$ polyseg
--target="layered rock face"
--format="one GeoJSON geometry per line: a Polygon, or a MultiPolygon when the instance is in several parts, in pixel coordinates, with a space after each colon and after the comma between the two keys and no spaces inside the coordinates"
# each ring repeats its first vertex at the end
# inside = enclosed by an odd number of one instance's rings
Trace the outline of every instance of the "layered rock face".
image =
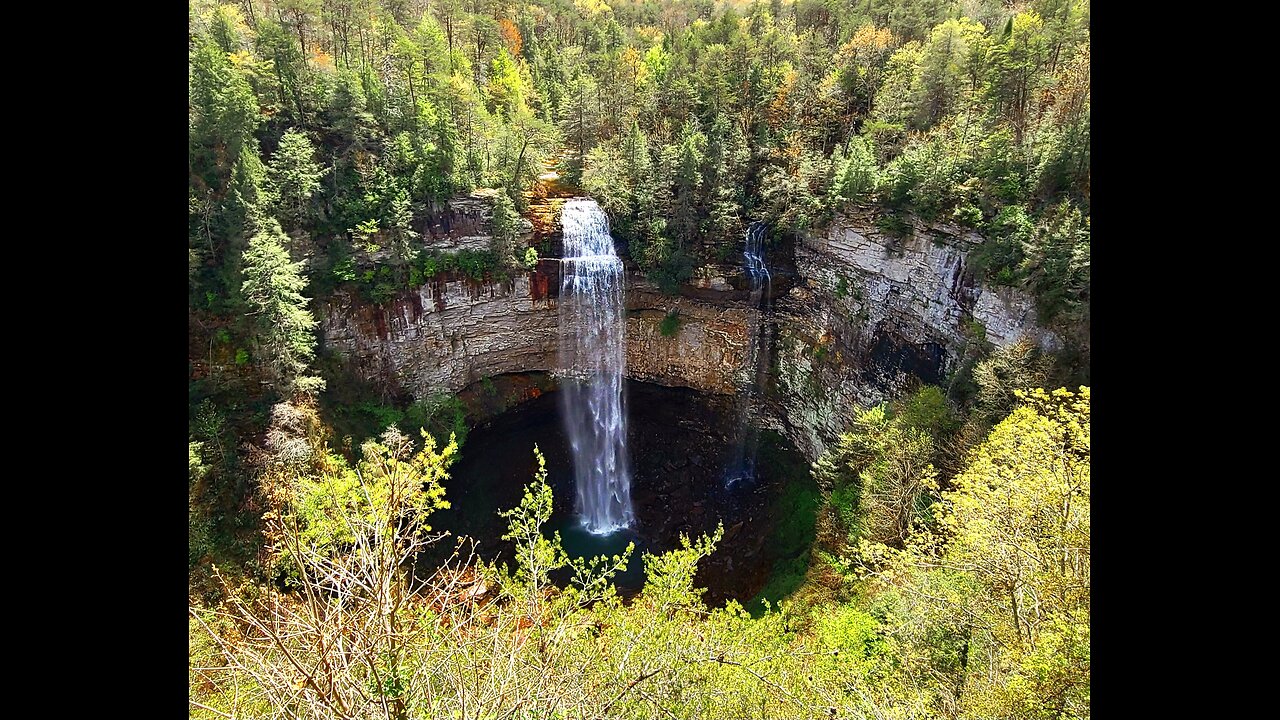
{"type": "Polygon", "coordinates": [[[840,217],[826,230],[801,237],[795,248],[795,264],[801,283],[776,302],[775,320],[778,330],[774,378],[778,400],[775,411],[790,436],[809,457],[816,457],[852,420],[858,409],[896,396],[913,378],[939,384],[955,367],[969,345],[983,339],[1003,348],[1025,337],[1049,351],[1061,346],[1060,338],[1037,324],[1033,298],[1021,291],[987,288],[976,281],[966,262],[966,253],[983,240],[977,234],[946,223],[925,224],[918,221],[899,238],[878,228],[871,213],[840,217]]]}
{"type": "MultiPolygon", "coordinates": [[[[1059,337],[1037,325],[1033,300],[1023,292],[983,287],[968,269],[965,254],[982,238],[952,225],[918,223],[901,238],[883,232],[869,213],[838,218],[827,230],[801,237],[794,247],[795,273],[788,279],[775,279],[771,335],[774,339],[768,403],[756,420],[784,432],[809,459],[814,459],[848,426],[858,409],[896,396],[915,378],[939,384],[955,369],[970,345],[981,338],[1001,348],[1026,337],[1049,351],[1061,345],[1059,337]]],[[[320,307],[324,343],[349,358],[357,372],[388,390],[422,398],[438,391],[456,392],[486,378],[509,373],[556,372],[560,337],[555,294],[559,286],[558,261],[549,259],[507,283],[477,283],[466,279],[436,280],[381,307],[339,293],[320,307]]],[[[732,267],[703,267],[681,297],[664,296],[635,272],[627,277],[626,377],[724,395],[737,394],[750,381],[750,334],[762,318],[737,285],[732,267]],[[666,315],[675,309],[679,326],[669,338],[659,330],[666,315]]]]}
{"type": "MultiPolygon", "coordinates": [[[[492,238],[489,230],[493,212],[494,199],[498,191],[491,189],[479,189],[467,195],[451,198],[437,211],[429,213],[421,230],[426,246],[433,250],[447,252],[488,250],[492,238]]],[[[532,232],[533,226],[528,220],[521,218],[520,232],[527,235],[532,232]]]]}
{"type": "Polygon", "coordinates": [[[511,283],[478,283],[465,279],[431,282],[412,294],[402,295],[384,306],[368,304],[346,294],[335,295],[321,309],[321,327],[325,344],[347,356],[356,372],[393,393],[404,392],[419,399],[440,391],[457,391],[484,378],[504,373],[553,370],[560,342],[555,300],[545,294],[546,274],[538,272],[519,275],[511,283]],[[533,292],[541,285],[543,293],[533,292]]]}
{"type": "Polygon", "coordinates": [[[719,394],[735,394],[743,381],[755,311],[743,303],[725,300],[718,303],[684,297],[674,298],[662,295],[655,286],[633,276],[627,292],[626,374],[629,378],[670,386],[684,386],[719,394]],[[661,323],[673,309],[680,323],[670,338],[661,334],[661,323]]]}
{"type": "MultiPolygon", "coordinates": [[[[477,283],[461,279],[431,283],[384,306],[371,305],[345,294],[335,295],[321,310],[321,325],[326,345],[348,357],[359,374],[392,392],[422,397],[444,390],[455,392],[482,379],[505,373],[557,370],[559,334],[556,298],[548,295],[547,287],[558,286],[555,261],[543,261],[537,272],[519,275],[512,283],[477,283]]],[[[745,359],[751,310],[740,304],[721,306],[706,301],[665,297],[642,279],[630,276],[627,285],[626,373],[629,378],[671,386],[682,386],[719,394],[734,394],[745,359]],[[672,337],[662,336],[659,325],[673,307],[680,316],[680,326],[672,337]]]]}

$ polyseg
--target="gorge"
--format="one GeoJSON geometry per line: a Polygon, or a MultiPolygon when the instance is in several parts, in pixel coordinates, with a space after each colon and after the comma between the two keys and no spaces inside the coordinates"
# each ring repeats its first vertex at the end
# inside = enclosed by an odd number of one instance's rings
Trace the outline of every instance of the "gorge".
{"type": "MultiPolygon", "coordinates": [[[[607,219],[593,201],[581,198],[564,201],[557,219],[564,259],[546,258],[508,282],[480,283],[460,278],[431,283],[379,307],[339,294],[320,316],[325,342],[371,383],[419,398],[444,389],[477,399],[481,384],[497,388],[462,454],[460,498],[474,506],[454,526],[496,551],[501,525],[491,509],[511,504],[530,470],[535,439],[549,459],[550,483],[560,491],[555,520],[569,549],[584,556],[618,551],[627,540],[649,549],[671,548],[676,527],[668,506],[673,492],[696,492],[701,521],[722,521],[736,539],[698,572],[714,600],[747,600],[760,591],[776,564],[800,550],[789,545],[768,553],[739,539],[766,541],[777,518],[768,514],[785,486],[804,493],[804,463],[816,461],[860,408],[883,401],[918,382],[941,382],[975,340],[968,329],[981,324],[987,341],[1000,348],[1024,340],[1053,351],[1061,340],[1037,321],[1032,300],[1021,292],[987,287],[973,277],[965,256],[981,239],[948,223],[917,224],[906,238],[887,235],[869,214],[842,216],[827,229],[774,248],[780,258],[766,263],[765,226],[759,222],[745,230],[741,265],[704,265],[676,297],[665,295],[614,255],[607,219]],[[668,438],[642,443],[644,457],[699,458],[693,468],[706,475],[688,488],[661,466],[640,471],[641,502],[633,506],[628,438],[668,438]],[[653,423],[675,424],[671,408],[682,408],[691,432],[708,438],[697,450],[679,435],[664,435],[653,423]],[[758,469],[755,457],[762,432],[771,433],[772,457],[799,451],[795,462],[758,469]],[[639,427],[625,415],[639,387],[645,404],[639,427]],[[663,413],[662,387],[692,390],[663,413]],[[669,336],[659,326],[674,311],[680,324],[669,336]],[[559,424],[566,433],[541,434],[559,424]],[[572,512],[562,502],[575,497],[572,512]]],[[[644,577],[634,567],[619,587],[633,592],[644,577]]]]}
{"type": "MultiPolygon", "coordinates": [[[[918,379],[937,383],[958,365],[977,322],[992,345],[1005,348],[1024,338],[1049,351],[1060,347],[1061,339],[1038,322],[1032,297],[1015,289],[989,287],[975,278],[965,259],[982,238],[953,224],[916,221],[906,238],[893,237],[877,226],[875,214],[841,215],[823,232],[805,234],[782,252],[791,256],[775,262],[774,292],[763,295],[774,303],[768,400],[761,409],[760,423],[789,437],[809,460],[815,460],[852,418],[853,408],[879,403],[918,379]]],[[[454,392],[503,374],[552,373],[558,368],[560,302],[538,286],[560,288],[559,263],[547,261],[507,282],[478,282],[463,278],[443,279],[399,295],[384,305],[372,305],[349,293],[337,293],[321,308],[320,327],[324,344],[348,360],[352,371],[389,393],[423,398],[440,389],[454,392]]],[[[753,375],[753,328],[761,326],[762,311],[752,302],[751,278],[740,265],[704,265],[677,298],[667,296],[634,270],[624,272],[625,322],[622,365],[626,378],[720,395],[747,393],[753,375]],[[671,337],[659,332],[661,319],[678,306],[680,325],[671,337]]]]}

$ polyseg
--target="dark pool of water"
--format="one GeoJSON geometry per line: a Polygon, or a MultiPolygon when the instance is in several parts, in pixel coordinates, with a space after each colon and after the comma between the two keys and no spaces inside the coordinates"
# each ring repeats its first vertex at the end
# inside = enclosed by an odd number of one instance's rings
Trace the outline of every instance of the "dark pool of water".
{"type": "Polygon", "coordinates": [[[571,459],[556,392],[548,392],[472,430],[444,486],[452,507],[432,516],[433,527],[473,538],[482,557],[510,562],[512,544],[500,539],[507,525],[497,512],[518,505],[524,488],[538,469],[533,449],[536,444],[546,458],[548,481],[554,492],[554,512],[546,534],[559,531],[566,551],[577,557],[620,553],[630,541],[637,545],[631,564],[614,582],[624,595],[643,587],[642,552],[659,552],[678,547],[680,533],[695,537],[723,523],[726,533],[713,555],[701,562],[695,586],[708,588],[705,600],[718,605],[731,598],[746,601],[763,588],[782,552],[768,542],[776,536],[780,492],[790,483],[807,482],[806,466],[796,451],[771,432],[764,435],[755,479],[725,484],[725,467],[732,459],[737,418],[732,399],[631,381],[627,382],[628,444],[633,469],[632,496],[637,518],[635,527],[604,537],[586,533],[575,514],[571,459]]]}

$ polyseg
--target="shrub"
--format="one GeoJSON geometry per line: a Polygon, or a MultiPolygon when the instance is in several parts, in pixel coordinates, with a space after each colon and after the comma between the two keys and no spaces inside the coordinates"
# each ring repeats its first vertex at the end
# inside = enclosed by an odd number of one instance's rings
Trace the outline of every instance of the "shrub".
{"type": "MultiPolygon", "coordinates": [[[[425,430],[442,444],[448,441],[450,434],[454,435],[459,446],[464,445],[469,429],[466,420],[465,406],[457,395],[449,393],[439,393],[428,398],[412,403],[404,412],[402,417],[397,424],[409,437],[417,437],[420,430],[425,430]]],[[[491,381],[485,378],[485,390],[491,395],[496,394],[491,381]]]]}
{"type": "Polygon", "coordinates": [[[1002,209],[987,227],[988,236],[983,243],[969,253],[969,264],[978,276],[996,285],[1012,286],[1018,282],[1020,274],[1017,269],[1025,258],[1025,247],[1032,239],[1035,225],[1021,206],[1010,206],[1002,209]]]}
{"type": "Polygon", "coordinates": [[[693,257],[682,249],[674,252],[659,265],[647,274],[647,278],[658,286],[662,293],[668,295],[678,295],[679,286],[689,280],[693,275],[694,263],[693,257]]]}
{"type": "Polygon", "coordinates": [[[666,314],[660,323],[659,328],[660,334],[665,337],[674,337],[677,333],[681,324],[680,318],[677,309],[674,308],[666,314]]]}
{"type": "Polygon", "coordinates": [[[893,237],[900,238],[905,236],[912,227],[911,223],[906,220],[900,215],[896,213],[888,213],[878,217],[876,223],[877,227],[886,233],[893,237]]]}
{"type": "Polygon", "coordinates": [[[898,416],[904,426],[925,431],[936,438],[942,434],[950,432],[959,427],[959,421],[948,405],[945,395],[939,387],[932,385],[923,385],[903,403],[898,416]]]}

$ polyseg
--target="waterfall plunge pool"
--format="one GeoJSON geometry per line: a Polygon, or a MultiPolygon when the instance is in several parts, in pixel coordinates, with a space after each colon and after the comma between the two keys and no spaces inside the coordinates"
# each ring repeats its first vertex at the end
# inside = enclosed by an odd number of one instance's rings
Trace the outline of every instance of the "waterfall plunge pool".
{"type": "Polygon", "coordinates": [[[497,513],[516,505],[538,468],[533,449],[535,443],[544,455],[554,498],[553,518],[544,529],[547,535],[559,530],[566,551],[576,557],[619,554],[633,540],[637,546],[626,571],[614,578],[620,594],[631,595],[643,586],[642,552],[662,552],[679,546],[679,535],[711,534],[721,521],[726,532],[712,555],[700,562],[694,586],[708,588],[704,600],[717,606],[732,598],[746,603],[763,591],[775,602],[802,578],[812,540],[818,495],[803,457],[783,438],[772,431],[762,431],[756,479],[724,486],[725,465],[732,461],[737,416],[733,398],[627,380],[624,387],[629,418],[627,444],[633,471],[631,495],[636,519],[631,527],[606,535],[590,534],[575,511],[574,474],[557,391],[544,393],[472,429],[444,487],[452,507],[433,514],[432,527],[475,539],[480,557],[510,562],[513,545],[501,539],[507,524],[497,513]]]}

